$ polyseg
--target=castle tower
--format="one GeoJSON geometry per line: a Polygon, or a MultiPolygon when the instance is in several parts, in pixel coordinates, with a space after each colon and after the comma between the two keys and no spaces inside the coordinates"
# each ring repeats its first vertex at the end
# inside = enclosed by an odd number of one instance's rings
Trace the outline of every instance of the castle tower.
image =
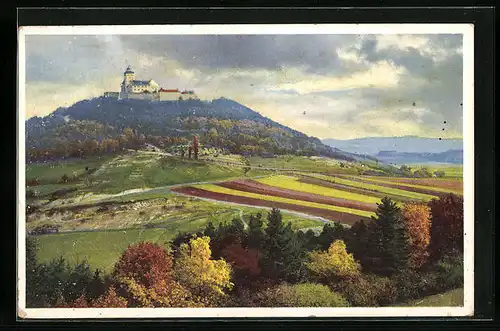
{"type": "Polygon", "coordinates": [[[129,65],[124,73],[124,79],[121,85],[121,92],[124,97],[127,93],[127,87],[135,78],[135,74],[134,72],[129,65]]]}

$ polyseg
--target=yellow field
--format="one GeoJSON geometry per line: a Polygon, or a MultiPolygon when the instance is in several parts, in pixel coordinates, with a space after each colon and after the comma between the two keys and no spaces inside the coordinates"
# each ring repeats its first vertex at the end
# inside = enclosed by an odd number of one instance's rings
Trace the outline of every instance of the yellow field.
{"type": "Polygon", "coordinates": [[[337,189],[311,184],[299,182],[296,177],[281,175],[276,176],[272,176],[256,180],[260,183],[281,188],[299,191],[308,193],[317,194],[325,196],[339,198],[356,201],[370,203],[374,204],[380,202],[379,198],[337,189]]]}
{"type": "Polygon", "coordinates": [[[211,184],[201,184],[199,185],[194,185],[193,187],[213,192],[258,199],[298,205],[301,206],[305,206],[323,209],[341,212],[362,216],[367,217],[375,216],[375,214],[371,212],[348,208],[305,201],[291,199],[266,195],[258,194],[236,190],[231,189],[211,184]]]}
{"type": "Polygon", "coordinates": [[[413,192],[400,189],[391,188],[378,185],[360,182],[337,177],[333,177],[319,174],[307,174],[308,176],[324,180],[331,182],[359,188],[371,190],[389,194],[394,195],[426,201],[428,201],[438,197],[436,196],[413,192]]]}

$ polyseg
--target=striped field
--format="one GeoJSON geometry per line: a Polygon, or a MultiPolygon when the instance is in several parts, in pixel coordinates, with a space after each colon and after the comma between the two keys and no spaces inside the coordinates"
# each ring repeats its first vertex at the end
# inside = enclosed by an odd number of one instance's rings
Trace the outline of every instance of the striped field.
{"type": "Polygon", "coordinates": [[[382,177],[343,175],[331,176],[315,173],[297,173],[290,175],[274,175],[252,180],[248,179],[235,180],[213,184],[191,185],[173,189],[174,192],[206,199],[216,200],[240,204],[281,208],[326,218],[333,221],[339,221],[346,224],[352,224],[360,219],[369,220],[374,213],[381,198],[387,196],[396,201],[399,205],[406,201],[418,201],[427,202],[448,193],[461,194],[461,181],[452,179],[443,180],[434,178],[425,180],[382,177]]]}

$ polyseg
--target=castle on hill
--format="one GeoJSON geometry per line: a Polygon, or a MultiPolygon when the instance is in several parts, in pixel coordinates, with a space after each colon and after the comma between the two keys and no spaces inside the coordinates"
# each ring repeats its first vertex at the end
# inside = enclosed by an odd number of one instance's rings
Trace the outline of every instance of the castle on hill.
{"type": "Polygon", "coordinates": [[[181,101],[185,100],[198,99],[194,91],[182,91],[178,89],[165,89],[161,87],[153,80],[135,80],[135,73],[129,65],[124,73],[124,77],[121,85],[120,92],[105,92],[103,96],[121,99],[133,99],[153,101],[181,101]]]}

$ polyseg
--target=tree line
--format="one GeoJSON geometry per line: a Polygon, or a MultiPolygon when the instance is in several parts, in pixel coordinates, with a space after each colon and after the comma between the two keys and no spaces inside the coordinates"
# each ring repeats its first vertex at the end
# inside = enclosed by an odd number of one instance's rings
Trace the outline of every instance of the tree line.
{"type": "Polygon", "coordinates": [[[29,307],[224,307],[237,306],[260,307],[285,307],[388,306],[463,286],[463,197],[450,194],[426,203],[409,202],[400,206],[389,198],[382,198],[375,215],[369,223],[361,221],[348,228],[337,222],[325,224],[319,236],[312,231],[293,231],[290,223],[284,223],[280,210],[272,209],[265,218],[260,214],[250,215],[247,226],[239,219],[216,225],[209,223],[204,230],[197,233],[180,233],[166,246],[156,243],[145,242],[132,245],[124,252],[109,275],[102,276],[98,270],[93,274],[85,261],[72,268],[61,258],[48,263],[38,263],[36,257],[36,241],[29,236],[27,251],[27,301],[29,307]]]}
{"type": "Polygon", "coordinates": [[[58,139],[49,147],[44,148],[36,147],[28,147],[26,153],[28,162],[38,162],[56,159],[75,158],[80,158],[99,155],[115,154],[127,149],[137,149],[142,147],[146,144],[150,144],[163,149],[176,145],[189,143],[189,139],[182,137],[156,136],[141,134],[130,128],[125,128],[121,134],[115,138],[104,138],[100,140],[96,139],[74,140],[58,139]]]}

